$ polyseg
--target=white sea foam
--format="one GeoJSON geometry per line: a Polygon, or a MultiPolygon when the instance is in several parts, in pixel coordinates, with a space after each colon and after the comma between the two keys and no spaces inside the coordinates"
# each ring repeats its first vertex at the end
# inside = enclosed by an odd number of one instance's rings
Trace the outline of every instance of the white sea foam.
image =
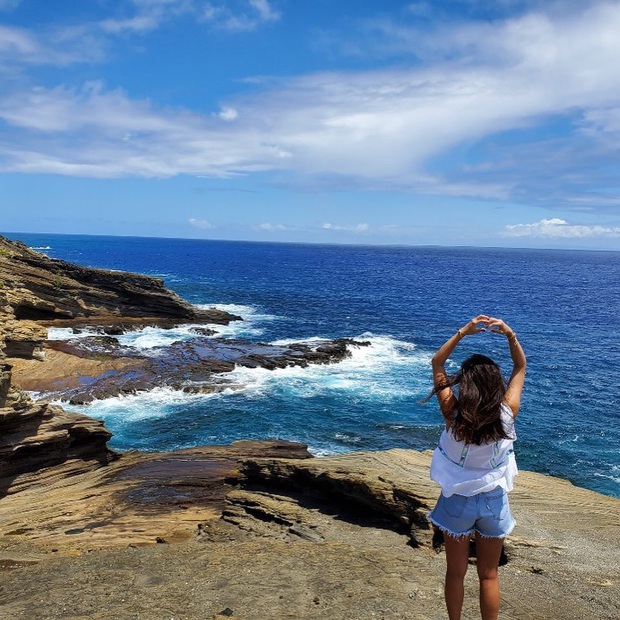
{"type": "Polygon", "coordinates": [[[605,479],[610,480],[615,483],[620,485],[620,477],[619,475],[607,474],[600,472],[595,472],[592,474],[596,477],[597,477],[605,479]]]}
{"type": "Polygon", "coordinates": [[[281,318],[276,315],[265,313],[253,306],[234,304],[199,304],[195,306],[201,310],[218,309],[242,317],[243,321],[233,321],[228,325],[222,325],[212,326],[217,332],[217,337],[240,338],[262,335],[265,330],[261,323],[277,320],[281,318]]]}
{"type": "Polygon", "coordinates": [[[182,406],[204,401],[221,396],[221,394],[192,394],[166,387],[159,387],[146,392],[129,395],[123,395],[102,400],[96,400],[88,405],[70,405],[66,403],[60,403],[65,409],[73,411],[87,411],[89,416],[104,420],[112,426],[117,422],[125,423],[166,417],[170,415],[175,407],[182,406]]]}
{"type": "Polygon", "coordinates": [[[221,378],[232,386],[222,392],[193,394],[167,388],[157,388],[147,392],[95,401],[87,406],[69,407],[76,410],[88,409],[88,414],[107,421],[112,425],[116,420],[123,422],[165,417],[172,414],[175,407],[228,398],[234,394],[236,398],[241,394],[249,398],[264,398],[274,395],[288,399],[307,399],[323,396],[332,396],[375,401],[388,402],[394,399],[413,397],[420,395],[420,386],[428,383],[429,354],[418,352],[414,344],[387,337],[365,333],[355,339],[370,341],[370,346],[350,346],[352,356],[336,364],[316,365],[270,370],[262,368],[246,368],[238,367],[221,378]]]}
{"type": "MultiPolygon", "coordinates": [[[[247,392],[260,396],[272,391],[294,397],[308,398],[327,393],[350,393],[352,397],[389,399],[419,395],[419,380],[428,380],[428,365],[430,361],[430,354],[418,352],[414,344],[385,336],[364,333],[354,340],[370,341],[370,346],[350,346],[351,356],[336,364],[320,365],[311,365],[305,368],[291,367],[276,370],[237,368],[228,375],[233,382],[244,385],[247,392]]],[[[292,344],[296,342],[315,342],[326,340],[322,338],[310,338],[296,341],[277,341],[273,344],[292,344]]]]}
{"type": "Polygon", "coordinates": [[[316,447],[312,445],[308,445],[308,450],[313,456],[317,457],[330,456],[338,453],[334,450],[321,447],[316,447]]]}
{"type": "MultiPolygon", "coordinates": [[[[213,337],[236,338],[245,338],[260,335],[265,331],[260,324],[268,321],[277,320],[277,316],[260,312],[256,307],[231,304],[201,304],[196,307],[203,309],[209,309],[216,308],[242,317],[244,321],[234,321],[227,325],[205,324],[207,325],[189,324],[180,325],[170,329],[166,329],[159,327],[149,326],[127,332],[121,335],[115,336],[121,345],[131,347],[144,352],[157,348],[168,346],[175,342],[189,340],[199,336],[204,337],[196,328],[205,328],[215,331],[213,337]]],[[[50,328],[48,332],[48,340],[63,340],[90,337],[96,335],[101,335],[102,331],[94,327],[88,327],[75,334],[71,328],[50,328]]]]}
{"type": "Polygon", "coordinates": [[[157,327],[148,326],[138,330],[127,332],[116,337],[120,344],[146,352],[151,349],[168,346],[175,342],[189,340],[198,336],[192,329],[192,325],[181,325],[170,329],[164,329],[157,327]]]}
{"type": "MultiPolygon", "coordinates": [[[[170,346],[173,342],[188,340],[199,335],[191,329],[197,326],[187,325],[181,325],[170,329],[165,329],[157,327],[145,327],[119,335],[113,336],[123,345],[147,352],[151,348],[170,346]]],[[[74,333],[72,328],[50,328],[48,331],[48,340],[69,340],[96,336],[104,333],[95,327],[86,327],[78,333],[74,333]]]]}
{"type": "Polygon", "coordinates": [[[353,445],[358,444],[362,441],[362,437],[355,435],[351,433],[339,433],[339,432],[334,435],[335,439],[336,439],[343,443],[353,445]]]}
{"type": "Polygon", "coordinates": [[[74,333],[72,328],[68,327],[63,328],[55,327],[50,327],[48,330],[48,340],[64,340],[87,337],[98,335],[101,335],[101,331],[94,328],[85,328],[79,333],[74,333]]]}

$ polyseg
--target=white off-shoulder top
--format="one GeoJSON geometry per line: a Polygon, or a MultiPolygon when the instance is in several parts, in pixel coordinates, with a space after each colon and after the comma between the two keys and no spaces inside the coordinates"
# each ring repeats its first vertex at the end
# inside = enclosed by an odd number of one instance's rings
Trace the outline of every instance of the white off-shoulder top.
{"type": "Polygon", "coordinates": [[[430,478],[441,486],[443,495],[448,497],[454,494],[470,496],[489,491],[499,486],[511,492],[513,486],[513,480],[518,471],[512,445],[516,439],[513,414],[507,404],[502,404],[501,419],[506,433],[512,439],[504,439],[491,443],[479,445],[457,441],[451,431],[446,429],[442,433],[438,445],[433,454],[430,471],[430,478]]]}

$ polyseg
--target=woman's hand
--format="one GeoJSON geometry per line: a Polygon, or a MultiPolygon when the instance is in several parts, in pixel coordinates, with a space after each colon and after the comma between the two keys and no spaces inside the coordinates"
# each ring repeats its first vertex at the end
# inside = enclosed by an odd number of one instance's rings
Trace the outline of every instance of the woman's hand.
{"type": "Polygon", "coordinates": [[[461,327],[458,331],[462,336],[475,334],[481,332],[486,331],[492,318],[486,315],[481,314],[474,318],[463,327],[461,327]]]}
{"type": "Polygon", "coordinates": [[[488,319],[487,324],[489,331],[509,337],[514,335],[514,330],[509,327],[504,321],[498,318],[491,317],[487,317],[488,319]]]}

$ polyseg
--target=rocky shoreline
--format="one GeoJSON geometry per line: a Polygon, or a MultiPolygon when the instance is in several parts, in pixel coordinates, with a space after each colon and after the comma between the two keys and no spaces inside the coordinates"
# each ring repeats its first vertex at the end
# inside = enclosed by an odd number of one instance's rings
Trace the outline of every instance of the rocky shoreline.
{"type": "MultiPolygon", "coordinates": [[[[58,618],[195,619],[225,617],[254,619],[287,618],[444,619],[442,588],[444,565],[441,540],[425,518],[438,493],[427,477],[431,454],[405,450],[353,453],[331,457],[311,458],[303,445],[280,442],[238,442],[234,444],[159,454],[124,453],[117,459],[86,471],[77,459],[15,477],[16,490],[0,500],[0,617],[37,619],[58,618]]],[[[511,499],[518,525],[506,542],[502,578],[502,619],[616,619],[620,610],[618,550],[620,546],[619,501],[539,474],[522,471],[511,499]]],[[[477,618],[474,568],[467,581],[466,617],[477,618]]]]}
{"type": "MultiPolygon", "coordinates": [[[[45,619],[49,618],[182,619],[224,618],[367,619],[444,618],[442,587],[444,564],[441,538],[425,516],[439,493],[427,476],[431,455],[402,449],[313,458],[304,445],[281,441],[250,441],[164,453],[114,452],[107,447],[110,434],[102,423],[45,402],[33,402],[23,388],[82,404],[94,398],[149,389],[155,384],[196,391],[230,388],[225,376],[236,365],[268,368],[338,362],[363,343],[342,339],[327,343],[281,347],[214,338],[210,329],[240,318],[217,310],[200,311],[167,290],[159,279],[85,268],[47,258],[19,243],[0,238],[0,618],[45,619]],[[122,346],[116,336],[146,324],[195,324],[206,331],[190,342],[178,343],[169,359],[147,356],[122,346]],[[63,341],[47,341],[46,329],[53,325],[102,332],[63,341]]],[[[511,499],[518,525],[505,544],[502,572],[502,619],[614,619],[620,617],[620,501],[538,474],[522,471],[511,499]]],[[[474,574],[467,583],[466,617],[477,617],[474,574]]]]}
{"type": "Polygon", "coordinates": [[[335,363],[349,356],[351,347],[367,347],[369,343],[344,338],[313,344],[295,343],[285,346],[280,346],[229,339],[221,339],[198,335],[190,341],[180,341],[165,347],[151,349],[148,354],[120,344],[116,338],[109,336],[95,336],[76,339],[48,341],[44,344],[44,359],[27,361],[11,360],[16,381],[23,389],[44,393],[46,398],[82,405],[99,399],[151,390],[157,387],[168,387],[190,393],[210,393],[239,388],[225,376],[237,367],[274,369],[295,366],[305,367],[311,364],[324,364],[335,363]]]}
{"type": "Polygon", "coordinates": [[[214,308],[204,309],[193,306],[165,288],[160,279],[129,273],[82,267],[47,257],[20,243],[0,237],[0,432],[0,485],[8,493],[22,487],[13,481],[18,475],[79,458],[84,471],[112,461],[118,456],[106,446],[111,436],[102,424],[83,415],[71,413],[45,401],[52,400],[84,405],[94,400],[166,387],[193,393],[206,393],[239,388],[226,376],[236,367],[276,369],[291,366],[335,363],[350,355],[350,348],[369,344],[343,338],[327,342],[281,346],[217,338],[217,327],[243,318],[214,308]],[[128,332],[154,326],[171,330],[179,325],[186,325],[195,332],[195,338],[145,352],[120,343],[118,337],[128,332]],[[66,328],[70,333],[66,340],[47,340],[47,331],[49,327],[66,328]],[[44,401],[33,403],[27,393],[36,392],[44,401]]]}

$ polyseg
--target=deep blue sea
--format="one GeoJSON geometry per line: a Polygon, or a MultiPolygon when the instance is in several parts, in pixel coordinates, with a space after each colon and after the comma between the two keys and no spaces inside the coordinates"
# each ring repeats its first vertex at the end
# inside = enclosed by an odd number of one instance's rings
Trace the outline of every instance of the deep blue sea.
{"type": "MultiPolygon", "coordinates": [[[[114,435],[110,445],[116,449],[168,450],[249,438],[279,438],[304,442],[317,456],[354,450],[434,447],[443,425],[436,401],[418,404],[431,388],[430,357],[457,328],[479,313],[502,317],[515,329],[528,357],[528,374],[518,422],[517,460],[520,467],[566,478],[578,485],[620,498],[620,253],[602,252],[472,248],[339,246],[119,237],[7,234],[53,257],[90,266],[137,272],[162,277],[166,285],[194,304],[220,307],[244,316],[245,321],[220,329],[220,336],[267,342],[346,337],[369,340],[373,346],[356,349],[351,358],[337,365],[269,371],[262,369],[235,369],[232,379],[241,389],[208,395],[190,395],[162,388],[153,392],[102,401],[78,409],[103,420],[114,435]]],[[[511,367],[505,338],[488,333],[464,339],[453,355],[454,365],[476,350],[494,357],[508,375],[511,367]]],[[[168,331],[149,328],[124,337],[127,343],[146,349],[193,336],[186,327],[168,331]]]]}

